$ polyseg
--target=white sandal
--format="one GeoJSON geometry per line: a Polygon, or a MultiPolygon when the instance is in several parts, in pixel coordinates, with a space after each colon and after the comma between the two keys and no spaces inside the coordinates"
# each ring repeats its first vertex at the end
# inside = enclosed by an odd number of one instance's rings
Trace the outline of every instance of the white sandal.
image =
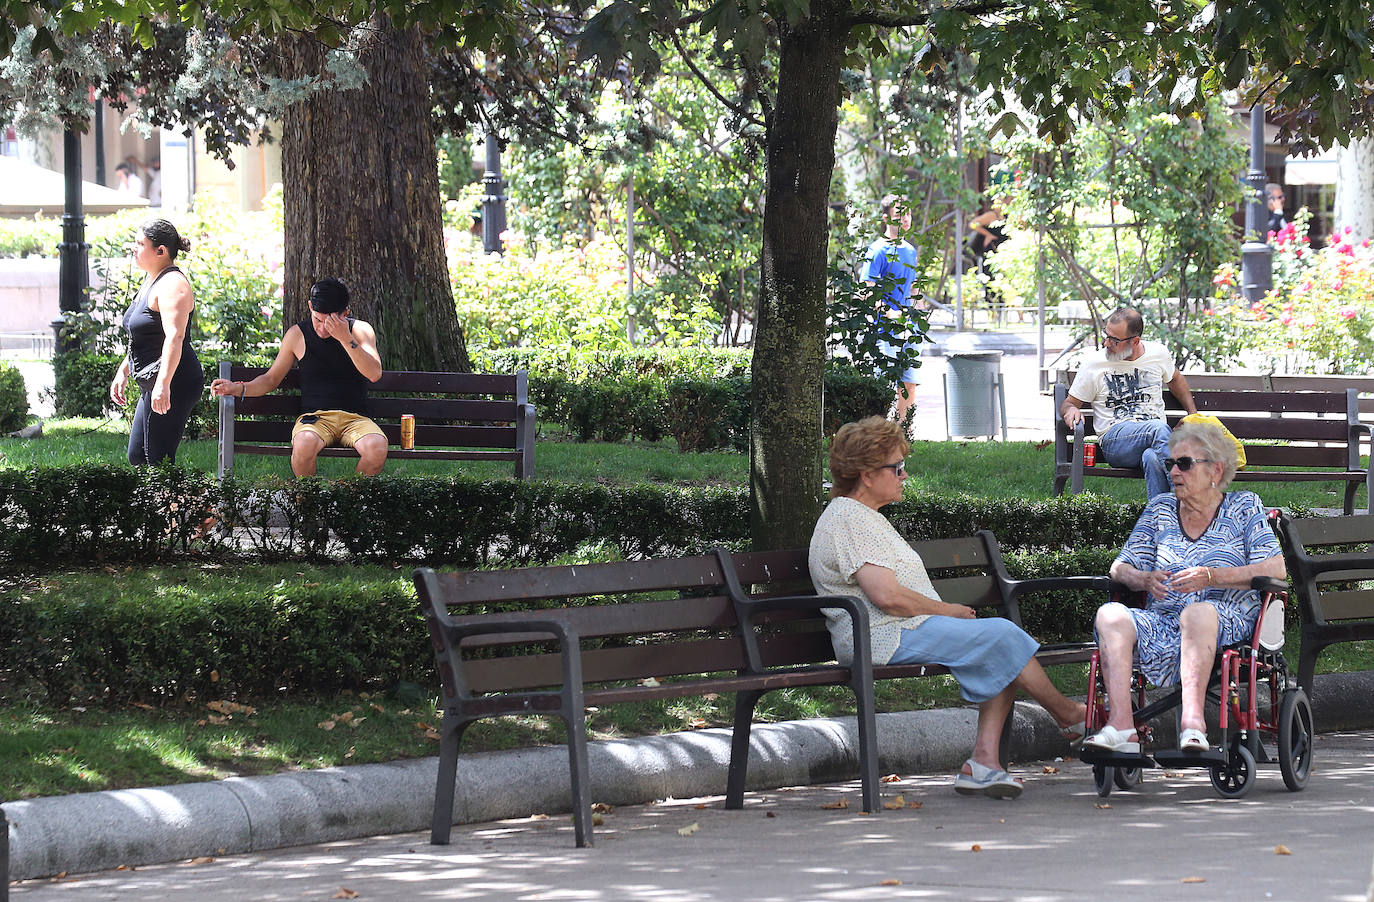
{"type": "Polygon", "coordinates": [[[955,779],[955,792],[966,795],[984,795],[995,798],[1015,799],[1023,792],[1023,785],[1005,770],[989,768],[970,759],[966,763],[972,773],[968,774],[960,772],[955,779]]]}
{"type": "Polygon", "coordinates": [[[1204,731],[1192,728],[1181,731],[1179,742],[1179,750],[1183,752],[1205,752],[1209,750],[1209,744],[1204,731]]]}
{"type": "Polygon", "coordinates": [[[1095,734],[1085,739],[1082,745],[1084,749],[1127,755],[1140,755],[1140,743],[1138,738],[1134,738],[1134,731],[1122,730],[1106,725],[1095,734]]]}

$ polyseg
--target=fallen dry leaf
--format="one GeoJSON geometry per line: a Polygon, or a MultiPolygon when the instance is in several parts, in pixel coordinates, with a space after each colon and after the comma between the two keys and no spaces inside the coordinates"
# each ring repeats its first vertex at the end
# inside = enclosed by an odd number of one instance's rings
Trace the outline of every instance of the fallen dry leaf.
{"type": "Polygon", "coordinates": [[[205,864],[214,862],[216,859],[210,856],[203,856],[201,857],[197,857],[189,860],[188,864],[193,865],[205,864]]]}
{"type": "Polygon", "coordinates": [[[149,711],[156,710],[154,706],[144,703],[138,702],[131,703],[134,707],[149,711]]]}
{"type": "Polygon", "coordinates": [[[220,673],[216,670],[212,670],[209,675],[210,679],[212,683],[218,682],[220,678],[220,673]]]}
{"type": "Polygon", "coordinates": [[[336,723],[332,720],[325,720],[317,724],[318,727],[326,731],[332,731],[335,727],[336,723]]]}
{"type": "Polygon", "coordinates": [[[1042,774],[1054,774],[1059,773],[1059,768],[1049,765],[1045,765],[1042,769],[1042,774]]]}
{"type": "Polygon", "coordinates": [[[879,883],[880,886],[901,886],[901,880],[891,879],[887,879],[889,880],[884,880],[879,883]]]}
{"type": "Polygon", "coordinates": [[[348,726],[355,729],[363,723],[368,718],[364,717],[356,717],[347,721],[348,726]]]}
{"type": "Polygon", "coordinates": [[[125,864],[121,864],[114,869],[117,871],[133,871],[134,867],[125,864]]]}
{"type": "Polygon", "coordinates": [[[354,719],[354,715],[352,711],[345,711],[337,716],[337,720],[347,723],[354,719]]]}
{"type": "Polygon", "coordinates": [[[1095,807],[1099,809],[1110,809],[1112,806],[1108,803],[1103,802],[1095,803],[1095,807]]]}
{"type": "Polygon", "coordinates": [[[879,778],[881,783],[889,783],[900,782],[902,778],[898,774],[894,773],[879,778]]]}
{"type": "Polygon", "coordinates": [[[765,817],[770,818],[775,818],[776,816],[775,812],[771,811],[768,811],[765,813],[765,817]]]}
{"type": "Polygon", "coordinates": [[[698,803],[693,807],[697,810],[704,810],[709,806],[705,803],[698,803]]]}
{"type": "Polygon", "coordinates": [[[1282,844],[1280,844],[1275,847],[1274,852],[1277,855],[1292,855],[1292,851],[1282,844]]]}
{"type": "Polygon", "coordinates": [[[209,723],[217,725],[222,725],[227,723],[232,717],[228,715],[221,716],[219,715],[210,715],[208,718],[209,723]]]}
{"type": "Polygon", "coordinates": [[[345,759],[350,759],[355,755],[356,751],[355,747],[350,747],[346,752],[344,756],[345,759]]]}
{"type": "Polygon", "coordinates": [[[1207,882],[1205,877],[1191,876],[1189,877],[1182,878],[1181,883],[1188,884],[1199,884],[1207,882]]]}
{"type": "Polygon", "coordinates": [[[922,808],[923,803],[919,801],[913,802],[908,802],[906,806],[907,810],[912,810],[912,811],[922,808]]]}
{"type": "Polygon", "coordinates": [[[530,820],[534,820],[539,821],[548,819],[548,815],[543,813],[538,813],[530,816],[530,820]]]}
{"type": "Polygon", "coordinates": [[[646,687],[656,687],[660,685],[659,681],[652,677],[648,677],[639,681],[638,685],[646,687]]]}
{"type": "Polygon", "coordinates": [[[429,741],[437,742],[441,741],[441,735],[436,731],[431,729],[424,734],[423,738],[429,741]]]}
{"type": "Polygon", "coordinates": [[[828,803],[824,803],[820,806],[822,809],[833,810],[848,809],[848,802],[846,798],[842,797],[837,801],[828,803]]]}
{"type": "Polygon", "coordinates": [[[229,715],[234,714],[243,714],[247,716],[251,716],[257,713],[257,709],[251,706],[229,701],[218,700],[207,703],[206,707],[221,714],[229,715]]]}
{"type": "Polygon", "coordinates": [[[207,721],[204,719],[200,719],[195,722],[195,726],[203,726],[207,725],[207,721]]]}
{"type": "Polygon", "coordinates": [[[678,830],[678,834],[682,836],[690,836],[699,830],[699,823],[693,821],[693,823],[678,830]]]}
{"type": "Polygon", "coordinates": [[[905,807],[905,800],[903,795],[900,794],[890,801],[883,803],[883,808],[889,810],[899,810],[905,807]]]}
{"type": "Polygon", "coordinates": [[[979,844],[974,844],[970,847],[972,852],[981,852],[983,847],[979,844]]]}
{"type": "Polygon", "coordinates": [[[371,703],[370,706],[371,708],[379,713],[385,713],[385,709],[382,705],[375,703],[371,703]]]}
{"type": "Polygon", "coordinates": [[[716,693],[706,693],[701,697],[705,700],[710,701],[716,701],[720,696],[716,693]]]}
{"type": "Polygon", "coordinates": [[[591,805],[591,810],[595,813],[609,813],[614,810],[612,806],[606,803],[598,802],[591,805]]]}
{"type": "Polygon", "coordinates": [[[351,899],[359,897],[359,893],[350,889],[341,886],[338,892],[334,894],[331,898],[336,899],[351,899]]]}
{"type": "Polygon", "coordinates": [[[687,722],[686,726],[690,729],[700,729],[708,727],[708,722],[701,718],[693,718],[687,722]]]}

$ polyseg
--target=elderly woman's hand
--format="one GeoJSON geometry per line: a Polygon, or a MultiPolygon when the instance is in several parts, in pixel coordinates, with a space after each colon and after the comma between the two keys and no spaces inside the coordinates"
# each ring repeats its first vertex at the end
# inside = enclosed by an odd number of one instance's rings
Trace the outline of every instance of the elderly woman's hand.
{"type": "Polygon", "coordinates": [[[1169,583],[1169,588],[1174,591],[1182,593],[1193,593],[1200,592],[1214,585],[1214,577],[1211,568],[1203,566],[1181,569],[1174,573],[1169,583]]]}

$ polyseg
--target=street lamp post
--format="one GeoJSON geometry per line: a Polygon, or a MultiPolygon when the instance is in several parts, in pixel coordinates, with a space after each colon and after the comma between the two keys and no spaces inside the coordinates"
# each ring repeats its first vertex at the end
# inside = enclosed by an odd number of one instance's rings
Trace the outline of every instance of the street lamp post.
{"type": "Polygon", "coordinates": [[[501,233],[506,230],[505,199],[501,174],[501,153],[499,140],[493,129],[489,129],[485,136],[485,154],[486,166],[483,178],[484,194],[482,200],[482,223],[483,249],[485,253],[502,253],[501,233]]]}
{"type": "MultiPolygon", "coordinates": [[[[84,221],[82,206],[82,170],[80,133],[69,127],[64,134],[64,174],[65,178],[63,228],[63,240],[59,245],[59,308],[62,314],[81,312],[83,308],[83,299],[88,283],[88,245],[85,240],[84,221]]],[[[64,315],[52,323],[56,339],[56,350],[60,353],[79,349],[79,339],[63,335],[64,315]]]]}
{"type": "Polygon", "coordinates": [[[1246,206],[1245,229],[1246,240],[1242,245],[1242,292],[1245,299],[1252,303],[1263,299],[1272,286],[1272,249],[1265,239],[1267,222],[1263,193],[1266,182],[1265,165],[1265,136],[1264,131],[1265,107],[1257,102],[1250,110],[1250,166],[1246,179],[1249,190],[1249,201],[1246,206]]]}

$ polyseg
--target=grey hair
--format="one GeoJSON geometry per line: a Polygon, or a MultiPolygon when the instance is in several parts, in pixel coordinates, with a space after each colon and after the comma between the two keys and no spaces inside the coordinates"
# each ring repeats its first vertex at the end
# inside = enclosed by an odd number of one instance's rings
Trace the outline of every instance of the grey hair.
{"type": "Polygon", "coordinates": [[[1238,462],[1238,455],[1235,443],[1220,429],[1208,423],[1188,423],[1177,426],[1170,435],[1169,446],[1172,456],[1176,447],[1184,443],[1190,443],[1200,448],[1207,459],[1222,463],[1223,470],[1216,487],[1225,492],[1235,475],[1238,462]]]}

